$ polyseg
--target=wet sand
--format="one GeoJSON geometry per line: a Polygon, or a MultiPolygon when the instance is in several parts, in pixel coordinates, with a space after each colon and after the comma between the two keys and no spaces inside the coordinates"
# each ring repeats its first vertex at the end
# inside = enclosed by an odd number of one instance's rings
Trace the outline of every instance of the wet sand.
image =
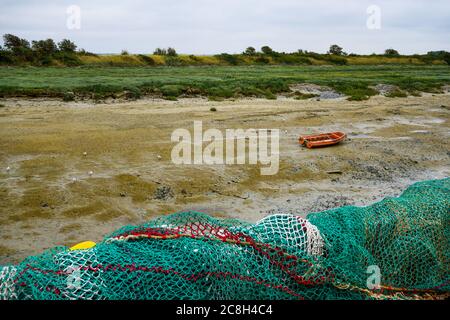
{"type": "Polygon", "coordinates": [[[10,99],[1,101],[0,120],[0,264],[15,263],[28,256],[57,245],[72,245],[85,240],[99,241],[108,233],[126,224],[139,224],[157,215],[190,209],[207,212],[212,215],[254,221],[272,213],[292,213],[300,215],[344,205],[368,205],[387,196],[398,196],[411,182],[448,177],[450,170],[450,94],[395,99],[378,96],[362,102],[352,102],[341,99],[299,101],[286,98],[275,100],[252,99],[216,102],[199,99],[183,99],[179,101],[149,100],[96,104],[92,102],[75,102],[65,103],[55,100],[30,100],[10,99]],[[183,128],[193,131],[193,120],[202,120],[204,129],[215,128],[223,131],[228,128],[261,128],[280,129],[280,169],[276,176],[262,176],[259,165],[176,165],[171,162],[170,154],[173,146],[170,137],[173,130],[183,128]],[[299,135],[337,130],[346,132],[349,138],[343,143],[333,147],[311,150],[300,147],[297,141],[299,135]],[[217,112],[209,111],[214,106],[217,112]]]}

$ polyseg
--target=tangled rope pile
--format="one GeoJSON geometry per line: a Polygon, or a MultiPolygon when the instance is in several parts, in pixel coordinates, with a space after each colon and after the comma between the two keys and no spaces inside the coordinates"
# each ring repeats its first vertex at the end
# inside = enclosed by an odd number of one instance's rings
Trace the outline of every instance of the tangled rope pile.
{"type": "Polygon", "coordinates": [[[398,198],[389,198],[367,207],[348,206],[309,215],[305,219],[292,215],[271,215],[254,224],[234,220],[220,220],[195,212],[184,212],[162,217],[139,226],[126,226],[106,237],[104,241],[89,249],[73,250],[63,247],[54,248],[38,256],[29,257],[17,266],[6,266],[0,269],[0,298],[5,299],[442,299],[448,297],[450,292],[449,261],[449,247],[450,179],[415,183],[398,198]],[[368,286],[371,269],[380,270],[376,287],[368,286]]]}

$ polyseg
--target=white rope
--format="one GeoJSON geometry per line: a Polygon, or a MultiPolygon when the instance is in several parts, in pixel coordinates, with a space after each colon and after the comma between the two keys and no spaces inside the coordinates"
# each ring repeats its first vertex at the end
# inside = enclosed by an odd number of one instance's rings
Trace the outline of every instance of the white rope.
{"type": "Polygon", "coordinates": [[[105,287],[101,270],[97,273],[89,272],[86,267],[89,265],[97,265],[98,261],[96,255],[95,248],[69,251],[60,253],[55,256],[55,262],[68,274],[66,287],[61,292],[62,296],[68,299],[75,300],[86,300],[99,299],[101,296],[101,289],[105,287]]]}
{"type": "Polygon", "coordinates": [[[17,271],[16,267],[10,266],[6,266],[1,269],[0,274],[0,300],[10,300],[17,299],[17,294],[15,293],[14,276],[16,275],[17,271]]]}
{"type": "Polygon", "coordinates": [[[273,241],[276,239],[267,239],[267,234],[272,235],[276,234],[283,239],[282,241],[289,247],[296,247],[310,255],[322,255],[323,253],[324,241],[317,227],[304,218],[289,214],[275,214],[263,218],[254,225],[256,229],[263,227],[264,231],[256,235],[262,241],[273,241]]]}
{"type": "Polygon", "coordinates": [[[317,227],[309,222],[308,220],[304,219],[303,218],[306,227],[307,243],[307,253],[310,255],[322,255],[323,253],[324,241],[317,227]]]}

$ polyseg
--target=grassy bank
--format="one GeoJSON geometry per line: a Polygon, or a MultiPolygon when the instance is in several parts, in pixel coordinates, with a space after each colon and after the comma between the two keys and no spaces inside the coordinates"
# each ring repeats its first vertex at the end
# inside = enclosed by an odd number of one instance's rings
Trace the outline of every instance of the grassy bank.
{"type": "Polygon", "coordinates": [[[446,65],[428,65],[424,66],[404,65],[380,66],[269,66],[200,66],[154,67],[150,68],[140,67],[75,67],[69,68],[47,67],[0,67],[0,97],[26,96],[31,97],[60,97],[67,100],[82,98],[103,99],[111,97],[132,99],[147,95],[169,99],[185,96],[205,96],[216,99],[250,96],[272,98],[277,94],[290,92],[289,85],[297,83],[310,83],[328,86],[354,100],[362,100],[378,93],[369,87],[380,83],[395,85],[405,94],[416,94],[420,92],[429,92],[438,93],[442,85],[450,83],[450,68],[446,65]]]}
{"type": "Polygon", "coordinates": [[[50,38],[43,40],[37,40],[29,41],[12,34],[3,34],[3,46],[0,45],[0,66],[20,66],[57,67],[91,66],[114,67],[173,66],[240,66],[285,65],[303,66],[308,65],[437,65],[450,65],[450,52],[442,50],[438,51],[429,51],[425,54],[402,55],[395,49],[387,49],[381,54],[362,55],[354,53],[347,54],[338,44],[331,45],[326,53],[319,53],[300,49],[293,52],[278,52],[267,46],[262,46],[259,51],[253,47],[248,47],[241,53],[223,53],[212,55],[179,54],[174,48],[156,48],[152,54],[130,54],[127,50],[123,50],[121,54],[97,54],[81,49],[69,39],[63,39],[58,42],[50,38]]]}
{"type": "Polygon", "coordinates": [[[141,54],[135,55],[130,54],[124,55],[78,55],[79,65],[92,66],[114,66],[118,67],[137,66],[231,66],[236,65],[240,66],[265,65],[448,65],[443,59],[435,59],[426,55],[404,56],[389,57],[384,55],[354,56],[341,56],[311,53],[307,54],[292,54],[258,55],[250,56],[242,54],[198,55],[178,55],[174,57],[158,55],[145,55],[141,54]]]}
{"type": "Polygon", "coordinates": [[[309,53],[281,53],[265,54],[259,53],[254,55],[238,54],[197,55],[179,54],[175,56],[148,54],[96,54],[85,52],[75,52],[71,53],[57,52],[49,56],[41,56],[30,51],[27,57],[23,57],[4,51],[0,51],[0,66],[25,66],[62,67],[66,66],[107,67],[138,67],[179,66],[272,66],[281,65],[290,66],[327,65],[331,66],[336,65],[414,65],[418,66],[427,65],[448,65],[448,59],[446,55],[439,56],[425,55],[412,55],[408,56],[402,55],[395,56],[377,55],[349,55],[345,56],[329,54],[309,53]]]}

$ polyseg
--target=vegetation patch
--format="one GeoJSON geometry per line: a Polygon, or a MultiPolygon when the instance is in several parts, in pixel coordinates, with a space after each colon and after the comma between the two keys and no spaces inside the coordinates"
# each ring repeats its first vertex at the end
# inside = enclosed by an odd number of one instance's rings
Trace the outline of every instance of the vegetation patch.
{"type": "Polygon", "coordinates": [[[329,85],[338,92],[348,96],[347,100],[352,101],[360,101],[369,99],[370,97],[378,94],[378,91],[374,89],[369,87],[369,84],[361,81],[343,81],[339,82],[334,82],[329,85]]]}
{"type": "Polygon", "coordinates": [[[299,49],[293,52],[278,52],[266,45],[258,50],[252,47],[248,47],[241,53],[234,54],[226,53],[210,56],[181,55],[173,48],[156,48],[152,55],[132,54],[125,49],[119,54],[97,55],[82,49],[77,49],[77,45],[69,39],[64,39],[58,43],[52,39],[36,40],[30,41],[11,34],[5,34],[3,37],[4,47],[0,47],[0,65],[66,66],[70,67],[77,66],[113,66],[117,67],[146,66],[158,66],[162,65],[171,66],[224,65],[234,66],[241,65],[340,65],[384,65],[389,64],[400,65],[432,65],[439,64],[450,65],[450,53],[446,51],[431,51],[426,54],[418,55],[402,55],[396,50],[391,48],[386,49],[384,53],[368,55],[347,54],[342,47],[336,44],[331,45],[327,53],[319,53],[299,49]]]}
{"type": "Polygon", "coordinates": [[[175,97],[175,98],[179,96],[183,93],[185,89],[184,86],[180,85],[164,85],[158,90],[160,90],[164,97],[175,97]]]}
{"type": "Polygon", "coordinates": [[[215,65],[199,67],[182,66],[174,67],[91,67],[64,68],[56,67],[16,67],[0,68],[0,97],[58,97],[66,101],[71,101],[77,97],[98,100],[103,100],[108,98],[137,99],[143,96],[161,97],[170,100],[175,100],[180,97],[204,96],[212,100],[219,100],[244,97],[256,97],[274,99],[279,95],[295,95],[299,100],[315,97],[308,94],[321,94],[317,92],[307,92],[295,89],[295,84],[307,83],[318,87],[328,87],[340,94],[348,96],[350,100],[365,100],[378,93],[376,86],[381,83],[391,86],[407,93],[421,94],[419,92],[441,93],[443,85],[450,83],[450,71],[448,66],[437,65],[429,66],[302,66],[289,65],[221,66],[215,65]],[[299,94],[294,91],[304,92],[299,94]]]}
{"type": "Polygon", "coordinates": [[[294,99],[299,100],[306,100],[312,98],[318,97],[320,95],[311,93],[304,93],[296,91],[294,95],[294,99]]]}
{"type": "MultiPolygon", "coordinates": [[[[224,99],[224,98],[219,97],[215,96],[208,96],[208,101],[220,102],[225,100],[224,99]]],[[[213,111],[212,109],[211,111],[213,111]]]]}
{"type": "Polygon", "coordinates": [[[402,98],[408,96],[408,93],[402,90],[398,89],[397,89],[390,92],[385,95],[387,97],[393,98],[402,97],[402,98]]]}
{"type": "Polygon", "coordinates": [[[70,92],[65,92],[63,96],[63,101],[67,102],[72,101],[76,100],[75,99],[75,94],[73,92],[69,91],[70,92]]]}
{"type": "MultiPolygon", "coordinates": [[[[450,53],[445,51],[433,51],[423,55],[402,55],[391,47],[381,54],[366,55],[348,54],[338,44],[333,44],[325,54],[302,50],[291,52],[278,52],[266,45],[258,49],[249,46],[241,53],[225,53],[209,56],[181,55],[173,48],[158,48],[151,54],[133,54],[124,49],[121,54],[97,55],[78,48],[76,44],[68,39],[57,42],[51,39],[29,41],[11,34],[4,34],[4,46],[0,48],[0,65],[9,67],[0,69],[0,97],[58,97],[66,101],[72,101],[77,97],[99,100],[110,98],[137,99],[145,95],[161,97],[168,100],[175,100],[181,96],[205,96],[212,100],[220,100],[238,97],[259,97],[276,100],[277,95],[291,93],[290,85],[304,82],[333,88],[337,92],[348,96],[349,100],[366,100],[379,92],[371,87],[381,83],[397,87],[398,91],[391,92],[388,96],[402,96],[412,93],[417,95],[421,92],[442,93],[442,85],[450,83],[450,53]]],[[[314,96],[299,94],[296,99],[308,99],[314,96]]]]}

